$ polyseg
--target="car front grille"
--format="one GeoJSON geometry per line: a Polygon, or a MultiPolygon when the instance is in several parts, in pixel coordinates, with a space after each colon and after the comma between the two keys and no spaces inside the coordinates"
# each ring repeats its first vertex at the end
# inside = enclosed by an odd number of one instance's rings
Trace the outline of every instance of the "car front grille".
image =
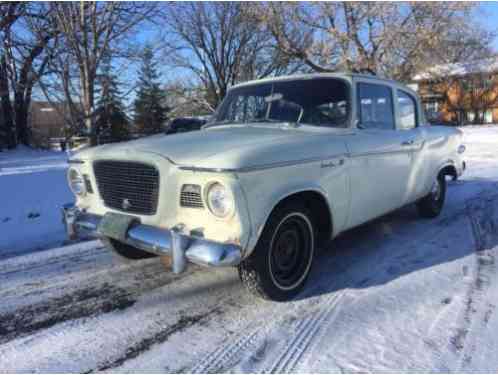
{"type": "Polygon", "coordinates": [[[126,212],[147,215],[151,215],[155,214],[157,207],[159,191],[159,172],[155,167],[144,163],[127,161],[101,160],[93,163],[93,167],[97,185],[98,191],[104,203],[107,207],[126,212]]]}
{"type": "Polygon", "coordinates": [[[201,187],[198,185],[183,185],[180,195],[180,204],[182,207],[199,208],[201,209],[205,207],[202,200],[201,191],[201,187]]]}

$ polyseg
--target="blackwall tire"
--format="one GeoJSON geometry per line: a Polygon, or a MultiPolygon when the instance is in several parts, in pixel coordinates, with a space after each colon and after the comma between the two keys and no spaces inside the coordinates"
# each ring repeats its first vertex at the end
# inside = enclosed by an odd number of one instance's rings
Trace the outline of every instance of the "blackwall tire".
{"type": "Polygon", "coordinates": [[[433,183],[431,190],[428,194],[417,203],[417,207],[419,215],[424,218],[434,218],[438,216],[441,212],[443,208],[445,200],[446,192],[446,179],[444,174],[440,173],[437,177],[433,183]]]}
{"type": "Polygon", "coordinates": [[[252,254],[238,266],[240,278],[250,292],[261,298],[277,301],[286,301],[292,299],[304,286],[311,270],[314,257],[316,241],[316,232],[313,221],[313,217],[308,209],[298,204],[289,204],[276,208],[271,215],[252,254]]]}

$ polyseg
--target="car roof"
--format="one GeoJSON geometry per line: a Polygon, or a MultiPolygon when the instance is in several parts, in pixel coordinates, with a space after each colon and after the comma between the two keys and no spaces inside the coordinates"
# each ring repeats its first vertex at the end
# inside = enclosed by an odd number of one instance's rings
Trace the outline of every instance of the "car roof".
{"type": "Polygon", "coordinates": [[[274,77],[248,81],[231,86],[229,90],[236,88],[257,84],[295,80],[301,80],[321,78],[337,78],[351,81],[355,79],[366,79],[379,81],[379,83],[383,83],[398,87],[411,92],[415,93],[413,90],[400,82],[393,80],[369,74],[345,72],[337,72],[335,73],[320,73],[298,74],[274,77]]]}

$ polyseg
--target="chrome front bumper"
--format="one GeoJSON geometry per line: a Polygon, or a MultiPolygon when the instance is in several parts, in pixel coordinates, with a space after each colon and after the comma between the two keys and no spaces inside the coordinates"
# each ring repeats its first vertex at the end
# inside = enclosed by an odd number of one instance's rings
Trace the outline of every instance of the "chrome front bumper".
{"type": "MultiPolygon", "coordinates": [[[[137,223],[130,226],[127,231],[124,239],[119,240],[137,248],[158,255],[167,255],[172,257],[173,273],[180,273],[185,271],[188,261],[202,266],[219,267],[237,266],[241,260],[241,248],[234,244],[228,244],[211,241],[198,237],[184,234],[181,227],[165,229],[137,223]]],[[[102,220],[102,216],[86,213],[80,210],[74,204],[67,204],[62,207],[63,219],[69,239],[84,238],[99,238],[103,236],[99,230],[99,226],[102,220]]]]}

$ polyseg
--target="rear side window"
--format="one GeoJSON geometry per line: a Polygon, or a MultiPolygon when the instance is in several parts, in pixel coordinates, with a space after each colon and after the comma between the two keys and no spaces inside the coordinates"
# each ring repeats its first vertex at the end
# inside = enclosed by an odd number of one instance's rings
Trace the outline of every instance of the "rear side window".
{"type": "Polygon", "coordinates": [[[392,95],[392,90],[388,87],[383,85],[366,83],[358,83],[358,102],[360,127],[367,129],[377,129],[394,130],[394,117],[392,95]]]}
{"type": "Polygon", "coordinates": [[[414,98],[406,92],[397,89],[397,99],[399,115],[399,129],[411,129],[415,128],[417,124],[416,107],[416,102],[414,98]]]}

